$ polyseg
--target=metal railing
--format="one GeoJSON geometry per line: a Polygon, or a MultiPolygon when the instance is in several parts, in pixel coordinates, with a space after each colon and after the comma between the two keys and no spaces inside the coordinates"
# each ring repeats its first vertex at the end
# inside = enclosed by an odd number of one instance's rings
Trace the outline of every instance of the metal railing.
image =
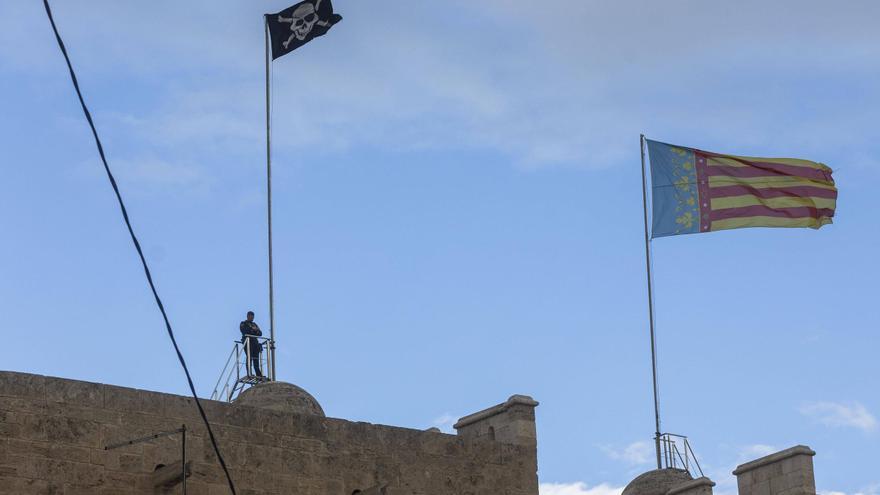
{"type": "Polygon", "coordinates": [[[211,400],[221,400],[230,402],[236,398],[247,386],[269,381],[268,374],[271,369],[271,353],[267,351],[271,340],[265,337],[250,336],[243,341],[239,340],[234,341],[234,346],[218,379],[211,395],[211,400]],[[250,346],[254,340],[260,344],[262,348],[258,359],[261,375],[256,375],[251,357],[250,346]]]}
{"type": "Polygon", "coordinates": [[[669,433],[660,434],[659,440],[664,468],[684,469],[693,477],[700,477],[704,476],[696,456],[691,447],[687,437],[680,435],[669,433]]]}

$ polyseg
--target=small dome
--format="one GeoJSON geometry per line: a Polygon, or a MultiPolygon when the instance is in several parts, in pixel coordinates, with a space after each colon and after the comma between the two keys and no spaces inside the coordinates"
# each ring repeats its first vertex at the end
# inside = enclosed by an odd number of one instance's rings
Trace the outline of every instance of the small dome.
{"type": "Polygon", "coordinates": [[[310,415],[325,416],[323,409],[314,397],[303,389],[290,383],[275,381],[258,384],[251,387],[242,392],[235,400],[235,404],[267,409],[276,411],[310,415]]]}
{"type": "Polygon", "coordinates": [[[644,473],[637,477],[628,484],[623,491],[621,495],[665,495],[671,488],[694,479],[686,470],[670,468],[654,470],[644,473]]]}

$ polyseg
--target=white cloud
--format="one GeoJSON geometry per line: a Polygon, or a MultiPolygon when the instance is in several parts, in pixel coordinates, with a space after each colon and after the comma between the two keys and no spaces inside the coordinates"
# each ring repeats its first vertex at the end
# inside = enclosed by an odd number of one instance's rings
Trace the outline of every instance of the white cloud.
{"type": "Polygon", "coordinates": [[[458,418],[454,416],[449,413],[445,413],[435,418],[432,422],[432,426],[439,428],[442,431],[446,433],[453,433],[453,429],[452,426],[454,425],[458,418]]]}
{"type": "Polygon", "coordinates": [[[582,482],[576,482],[572,483],[541,483],[539,487],[539,495],[620,495],[625,487],[616,487],[607,483],[603,483],[593,487],[590,487],[582,482]]]}
{"type": "Polygon", "coordinates": [[[653,444],[646,441],[636,441],[621,449],[610,446],[599,446],[611,459],[627,462],[626,463],[632,465],[639,465],[646,464],[652,461],[654,454],[653,444]]]}
{"type": "Polygon", "coordinates": [[[811,402],[800,407],[801,414],[810,417],[815,421],[824,425],[832,427],[849,427],[859,429],[866,432],[871,432],[877,429],[878,423],[876,418],[861,404],[857,402],[845,403],[840,403],[827,401],[811,402]]]}
{"type": "MultiPolygon", "coordinates": [[[[848,153],[847,164],[864,159],[867,167],[876,163],[871,123],[877,119],[877,93],[859,82],[874,80],[880,71],[880,34],[871,21],[880,11],[879,3],[862,0],[846,9],[818,2],[744,0],[747,6],[691,1],[660,5],[650,0],[611,2],[558,1],[553,8],[534,10],[526,0],[495,0],[477,3],[454,0],[443,4],[406,2],[406,8],[388,8],[380,15],[358,2],[346,5],[345,20],[331,35],[274,64],[275,142],[278,150],[296,154],[374,145],[385,149],[494,150],[523,166],[562,164],[598,168],[621,164],[632,152],[633,136],[642,131],[668,140],[697,134],[700,146],[725,145],[717,151],[749,151],[749,147],[811,154],[819,146],[848,153]],[[814,81],[834,80],[835,93],[853,96],[833,99],[804,82],[805,74],[814,81]],[[713,36],[694,44],[688,25],[713,24],[713,36]],[[479,19],[479,30],[459,23],[461,19],[479,19]]],[[[130,128],[179,148],[233,147],[257,154],[261,145],[262,34],[259,29],[260,8],[235,3],[161,2],[146,9],[123,2],[103,1],[58,3],[57,19],[88,86],[146,80],[157,102],[138,111],[130,128]],[[137,23],[115,22],[128,17],[137,23]]],[[[38,6],[0,5],[0,66],[36,73],[35,60],[57,75],[57,56],[50,36],[45,43],[25,43],[33,31],[46,28],[38,6]]],[[[91,100],[98,107],[100,93],[91,100]]]]}
{"type": "Polygon", "coordinates": [[[149,157],[151,158],[127,159],[118,159],[113,162],[123,177],[127,177],[131,180],[150,183],[163,186],[188,186],[201,182],[206,178],[202,170],[191,165],[179,163],[172,163],[161,159],[149,157]]]}
{"type": "MultiPolygon", "coordinates": [[[[147,155],[135,157],[109,157],[109,163],[115,177],[126,193],[133,194],[176,194],[183,190],[190,194],[201,194],[209,191],[216,180],[200,163],[187,160],[169,160],[156,156],[147,155]]],[[[78,164],[75,169],[77,174],[96,180],[105,180],[105,172],[97,156],[90,158],[78,164]]]]}

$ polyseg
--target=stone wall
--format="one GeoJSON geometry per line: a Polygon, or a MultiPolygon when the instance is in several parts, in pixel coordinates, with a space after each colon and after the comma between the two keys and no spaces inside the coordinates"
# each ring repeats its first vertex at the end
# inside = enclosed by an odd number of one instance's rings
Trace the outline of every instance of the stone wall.
{"type": "MultiPolygon", "coordinates": [[[[240,494],[351,495],[356,492],[392,495],[538,495],[535,443],[517,444],[438,433],[268,410],[205,400],[203,404],[240,494]]],[[[166,478],[174,462],[180,468],[180,441],[178,435],[109,451],[103,450],[104,445],[181,427],[185,423],[188,429],[188,458],[191,474],[187,479],[188,494],[228,494],[227,486],[191,398],[113,386],[10,372],[0,372],[0,494],[103,494],[126,495],[180,492],[179,482],[168,487],[156,486],[156,478],[166,478]]],[[[516,422],[529,414],[517,409],[516,422]]],[[[520,432],[529,428],[517,422],[520,432]]]]}
{"type": "Polygon", "coordinates": [[[800,445],[758,459],[739,466],[733,473],[737,478],[739,495],[816,495],[815,481],[813,467],[813,457],[816,453],[807,446],[800,445]]]}
{"type": "MultiPolygon", "coordinates": [[[[800,445],[748,462],[737,467],[733,474],[737,476],[738,488],[738,495],[816,495],[812,458],[816,453],[808,447],[800,445]]],[[[682,469],[665,468],[649,471],[638,476],[624,488],[622,495],[712,495],[715,483],[704,476],[693,480],[690,473],[682,469]]]]}
{"type": "Polygon", "coordinates": [[[534,410],[538,403],[528,396],[514,395],[505,402],[476,413],[461,418],[454,426],[460,436],[471,441],[496,441],[536,447],[537,443],[535,416],[534,410]]]}
{"type": "Polygon", "coordinates": [[[716,484],[707,477],[701,477],[691,481],[683,483],[669,489],[666,493],[666,495],[713,495],[713,488],[716,484]]]}

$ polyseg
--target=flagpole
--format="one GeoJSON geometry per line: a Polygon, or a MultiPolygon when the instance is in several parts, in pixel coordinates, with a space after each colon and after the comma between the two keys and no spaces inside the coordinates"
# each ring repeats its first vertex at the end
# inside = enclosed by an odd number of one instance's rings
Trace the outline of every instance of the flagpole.
{"type": "Polygon", "coordinates": [[[640,137],[641,169],[642,175],[644,231],[648,300],[650,335],[652,369],[655,424],[655,445],[657,465],[658,470],[662,468],[660,439],[661,435],[660,426],[656,349],[654,321],[652,275],[652,268],[647,208],[647,186],[645,156],[645,137],[642,133],[640,137]]]}
{"type": "Polygon", "coordinates": [[[266,121],[267,165],[267,212],[268,234],[268,257],[269,279],[269,303],[270,325],[269,354],[270,363],[269,378],[274,382],[276,377],[275,368],[275,344],[273,268],[272,216],[271,161],[270,120],[270,48],[268,18],[268,13],[264,18],[265,50],[266,121]]]}

